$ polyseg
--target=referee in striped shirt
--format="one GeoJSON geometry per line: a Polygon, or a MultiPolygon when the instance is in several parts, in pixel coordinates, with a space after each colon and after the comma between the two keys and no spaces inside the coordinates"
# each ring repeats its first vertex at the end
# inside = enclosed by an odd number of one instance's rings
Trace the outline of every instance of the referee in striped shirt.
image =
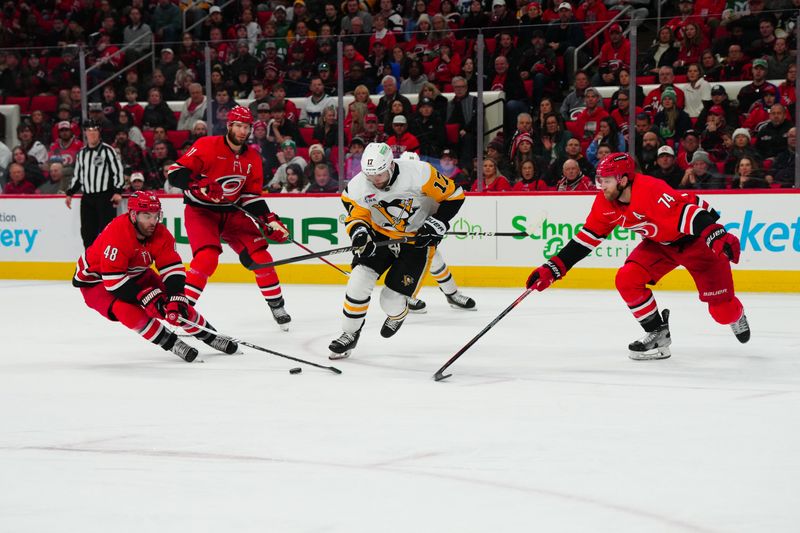
{"type": "Polygon", "coordinates": [[[89,247],[105,227],[117,215],[117,207],[121,200],[121,194],[124,184],[123,166],[119,156],[111,146],[101,141],[99,124],[92,120],[85,120],[82,124],[87,144],[77,153],[72,182],[66,193],[66,206],[71,209],[72,196],[82,188],[83,194],[80,206],[81,234],[85,249],[89,247]]]}

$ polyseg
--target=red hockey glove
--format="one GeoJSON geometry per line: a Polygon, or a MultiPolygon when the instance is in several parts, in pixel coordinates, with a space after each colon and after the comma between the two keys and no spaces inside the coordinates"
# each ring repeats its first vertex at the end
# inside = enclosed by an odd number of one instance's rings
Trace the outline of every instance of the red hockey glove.
{"type": "Polygon", "coordinates": [[[167,322],[175,326],[184,326],[184,323],[179,319],[189,319],[192,306],[186,296],[182,294],[170,296],[164,308],[165,311],[164,316],[167,322]]]}
{"type": "Polygon", "coordinates": [[[555,281],[562,278],[566,273],[566,267],[561,259],[555,256],[548,261],[533,271],[529,276],[526,283],[526,288],[532,288],[538,291],[542,291],[546,289],[555,281]]]}
{"type": "Polygon", "coordinates": [[[701,234],[701,238],[703,238],[710,249],[718,256],[726,259],[733,263],[738,263],[740,255],[740,241],[736,236],[727,232],[721,224],[712,224],[705,228],[701,234]]]}
{"type": "Polygon", "coordinates": [[[222,201],[224,197],[224,192],[220,183],[213,179],[206,176],[200,176],[200,179],[191,183],[189,188],[191,192],[202,194],[210,200],[217,203],[222,201]]]}
{"type": "Polygon", "coordinates": [[[268,238],[278,243],[285,243],[289,238],[289,231],[282,223],[279,217],[274,213],[270,212],[267,215],[260,217],[265,226],[266,232],[268,238]]]}
{"type": "Polygon", "coordinates": [[[149,317],[157,319],[164,319],[164,309],[167,299],[166,295],[158,287],[151,287],[143,290],[138,293],[137,298],[149,317]]]}

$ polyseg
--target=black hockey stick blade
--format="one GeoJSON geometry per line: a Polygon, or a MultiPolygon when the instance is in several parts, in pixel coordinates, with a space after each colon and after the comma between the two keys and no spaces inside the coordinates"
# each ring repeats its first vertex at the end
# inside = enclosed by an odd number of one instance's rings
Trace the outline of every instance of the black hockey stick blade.
{"type": "MultiPolygon", "coordinates": [[[[256,263],[250,260],[246,263],[243,260],[243,265],[249,270],[254,270],[287,264],[343,253],[354,251],[358,248],[354,246],[348,246],[346,247],[341,247],[294,257],[287,258],[267,263],[256,263]]],[[[404,243],[410,239],[408,236],[382,241],[375,241],[375,246],[380,247],[404,243]]]]}
{"type": "Polygon", "coordinates": [[[222,334],[217,331],[185,319],[181,317],[179,320],[187,326],[196,328],[248,347],[257,350],[291,360],[296,362],[323,369],[328,370],[336,374],[342,374],[341,370],[332,366],[323,365],[278,352],[250,343],[249,342],[222,334]]]}
{"type": "Polygon", "coordinates": [[[526,297],[534,290],[529,288],[506,308],[453,356],[440,368],[433,375],[434,380],[438,382],[448,378],[453,374],[444,375],[444,371],[456,361],[460,357],[484,335],[491,329],[526,297]]]}
{"type": "Polygon", "coordinates": [[[459,236],[474,236],[497,237],[527,237],[531,234],[524,232],[468,232],[455,231],[451,232],[447,232],[446,235],[459,236]]]}

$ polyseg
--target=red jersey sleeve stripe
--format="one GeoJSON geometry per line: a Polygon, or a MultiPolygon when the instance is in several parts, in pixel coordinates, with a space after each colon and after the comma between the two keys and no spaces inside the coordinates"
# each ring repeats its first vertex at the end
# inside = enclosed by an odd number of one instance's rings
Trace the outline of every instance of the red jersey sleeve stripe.
{"type": "Polygon", "coordinates": [[[584,228],[583,228],[575,235],[574,240],[584,246],[592,250],[596,248],[601,244],[603,239],[597,236],[584,228]]]}
{"type": "Polygon", "coordinates": [[[701,211],[700,207],[694,204],[686,204],[683,208],[680,219],[678,230],[682,233],[688,235],[692,235],[692,224],[697,214],[701,211]]]}
{"type": "Polygon", "coordinates": [[[185,273],[184,267],[182,263],[175,263],[164,266],[158,269],[162,277],[164,277],[172,273],[176,270],[178,270],[185,273]]]}
{"type": "Polygon", "coordinates": [[[126,274],[122,274],[121,277],[115,275],[109,276],[103,273],[103,281],[104,285],[108,291],[113,291],[119,288],[127,282],[131,278],[126,274]]]}

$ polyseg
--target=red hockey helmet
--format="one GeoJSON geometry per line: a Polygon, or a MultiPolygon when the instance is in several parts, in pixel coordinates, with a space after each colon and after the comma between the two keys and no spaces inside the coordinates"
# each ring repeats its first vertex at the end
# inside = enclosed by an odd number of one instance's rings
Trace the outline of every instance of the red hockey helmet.
{"type": "Polygon", "coordinates": [[[619,152],[612,153],[604,157],[596,167],[596,179],[605,178],[615,178],[618,184],[622,180],[623,176],[627,176],[629,183],[633,181],[635,170],[635,163],[632,157],[626,153],[619,152]]]}
{"type": "Polygon", "coordinates": [[[128,200],[128,211],[135,214],[142,212],[159,213],[162,209],[161,203],[159,199],[154,193],[138,191],[133,193],[128,200]]]}
{"type": "Polygon", "coordinates": [[[246,107],[240,106],[236,106],[228,112],[227,119],[228,122],[239,122],[252,125],[253,119],[251,111],[246,107]]]}

